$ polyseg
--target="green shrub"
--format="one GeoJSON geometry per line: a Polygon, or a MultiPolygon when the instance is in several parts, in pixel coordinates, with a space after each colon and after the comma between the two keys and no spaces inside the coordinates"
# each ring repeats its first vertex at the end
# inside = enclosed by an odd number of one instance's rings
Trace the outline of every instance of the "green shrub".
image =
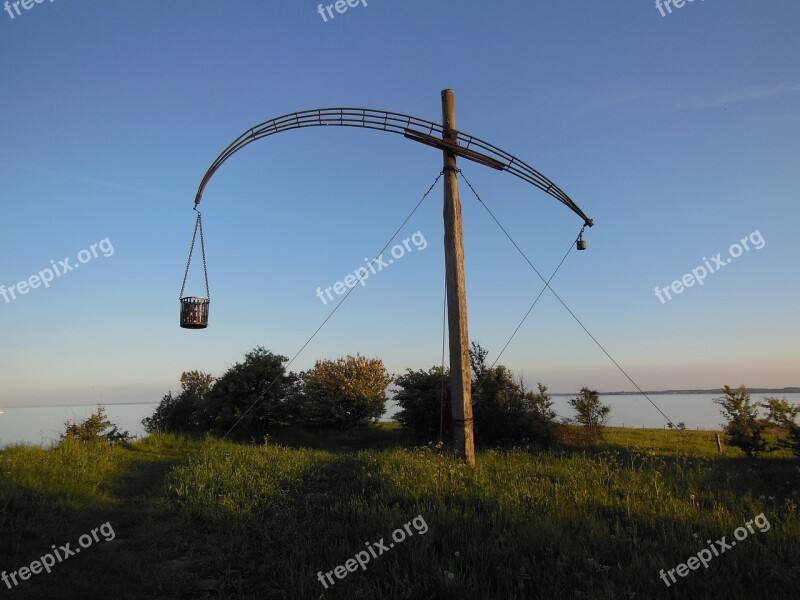
{"type": "Polygon", "coordinates": [[[766,420],[771,425],[778,428],[780,436],[777,442],[777,448],[787,448],[793,452],[797,457],[800,457],[800,425],[797,424],[796,419],[800,411],[800,405],[790,405],[786,399],[780,399],[773,397],[765,397],[761,406],[767,409],[768,413],[766,420]]]}
{"type": "Polygon", "coordinates": [[[586,435],[591,443],[597,443],[602,437],[603,429],[607,422],[611,409],[609,405],[602,404],[597,391],[583,386],[578,396],[569,400],[569,404],[576,411],[577,415],[573,421],[584,427],[586,435]]]}
{"type": "Polygon", "coordinates": [[[218,434],[224,434],[231,430],[231,435],[240,438],[261,438],[271,426],[287,423],[287,398],[296,380],[296,376],[285,372],[287,357],[275,354],[259,346],[246,354],[244,361],[233,366],[214,382],[210,390],[204,395],[202,416],[199,424],[202,429],[218,434]]]}
{"type": "Polygon", "coordinates": [[[745,387],[741,386],[735,391],[726,385],[723,389],[725,395],[713,401],[722,406],[721,411],[727,422],[723,427],[726,435],[726,443],[732,446],[740,448],[750,458],[755,458],[761,453],[768,449],[768,443],[764,433],[770,425],[767,420],[759,418],[758,405],[751,402],[750,396],[745,387]]]}
{"type": "Polygon", "coordinates": [[[182,391],[174,398],[171,392],[164,396],[152,416],[143,419],[142,423],[148,433],[158,432],[163,433],[193,432],[201,430],[203,423],[206,419],[204,415],[204,405],[205,397],[212,385],[213,377],[209,374],[198,371],[183,372],[180,379],[182,391]]]}
{"type": "Polygon", "coordinates": [[[65,431],[60,436],[60,443],[76,441],[89,443],[100,441],[112,444],[129,444],[133,437],[126,431],[122,431],[106,417],[104,406],[98,405],[97,409],[88,417],[80,423],[69,419],[65,423],[65,431]]]}
{"type": "Polygon", "coordinates": [[[405,429],[416,437],[428,440],[438,440],[441,426],[444,441],[452,438],[452,418],[449,369],[434,366],[427,371],[422,370],[414,371],[408,368],[406,373],[397,377],[394,382],[399,388],[394,397],[401,409],[393,418],[405,429]]]}
{"type": "Polygon", "coordinates": [[[486,364],[487,351],[474,341],[470,350],[470,358],[473,375],[472,388],[473,410],[476,442],[485,445],[491,445],[523,442],[546,446],[556,443],[556,418],[546,386],[539,384],[539,393],[527,392],[522,382],[514,382],[512,371],[501,365],[490,367],[486,364]]]}
{"type": "Polygon", "coordinates": [[[377,422],[385,410],[386,390],[392,379],[381,360],[377,358],[371,359],[359,355],[331,360],[318,360],[313,368],[300,374],[299,383],[290,403],[291,421],[307,426],[346,429],[377,422]]]}

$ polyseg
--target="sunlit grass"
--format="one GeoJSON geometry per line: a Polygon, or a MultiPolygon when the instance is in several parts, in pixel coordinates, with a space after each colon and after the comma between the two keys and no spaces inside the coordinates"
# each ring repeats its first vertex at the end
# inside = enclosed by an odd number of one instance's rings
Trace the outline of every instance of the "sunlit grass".
{"type": "Polygon", "coordinates": [[[124,469],[127,456],[126,450],[105,444],[85,444],[78,442],[70,442],[48,450],[35,446],[18,445],[7,448],[0,453],[0,480],[4,484],[0,490],[0,503],[8,504],[10,500],[8,495],[13,489],[35,492],[54,509],[59,507],[78,508],[110,502],[109,482],[124,469]]]}
{"type": "Polygon", "coordinates": [[[243,522],[248,530],[241,541],[239,560],[246,558],[271,583],[239,575],[230,581],[246,597],[257,597],[265,590],[292,590],[286,597],[314,597],[324,591],[327,597],[445,597],[451,593],[474,597],[520,598],[551,597],[566,590],[588,598],[653,597],[666,589],[658,578],[658,570],[672,568],[705,546],[705,538],[717,539],[763,511],[775,527],[744,545],[711,570],[680,581],[682,591],[694,597],[710,597],[730,578],[750,577],[754,590],[759,568],[789,576],[792,564],[784,558],[798,549],[797,472],[790,461],[770,460],[758,470],[748,461],[716,458],[710,450],[695,457],[664,447],[665,440],[648,441],[648,432],[624,433],[627,438],[637,437],[641,450],[620,451],[612,433],[607,450],[536,452],[521,450],[483,452],[473,470],[430,447],[340,454],[266,446],[246,448],[218,442],[206,446],[198,459],[172,473],[169,484],[175,505],[189,517],[199,509],[214,526],[205,553],[208,567],[224,577],[225,553],[219,553],[213,539],[226,537],[243,522]],[[368,542],[382,537],[420,513],[432,528],[426,536],[406,541],[396,553],[378,558],[366,573],[355,572],[326,592],[314,575],[343,563],[368,542]]]}
{"type": "MultiPolygon", "coordinates": [[[[124,521],[137,519],[126,504],[134,493],[157,508],[155,521],[138,523],[127,535],[150,540],[130,551],[127,565],[141,564],[140,585],[165,597],[266,598],[643,598],[788,597],[797,589],[796,557],[800,554],[800,472],[797,461],[785,456],[750,462],[728,447],[720,457],[713,432],[609,429],[600,448],[545,450],[525,449],[480,451],[476,467],[470,469],[433,444],[403,447],[396,427],[385,426],[378,430],[338,434],[284,431],[262,444],[243,445],[212,438],[197,439],[160,435],[137,441],[130,449],[70,447],[53,450],[12,448],[0,453],[0,494],[5,508],[2,534],[36,529],[35,515],[55,506],[84,507],[124,521]],[[700,550],[763,511],[772,529],[753,535],[700,571],[692,572],[668,590],[657,576],[660,569],[671,569],[700,550]],[[392,531],[421,514],[430,530],[407,539],[328,589],[317,580],[317,573],[330,571],[378,539],[390,540],[392,531]],[[169,471],[141,487],[147,465],[170,459],[174,465],[169,471]],[[159,557],[184,558],[186,566],[177,574],[159,567],[159,557]],[[194,586],[202,580],[210,582],[202,593],[194,586]]],[[[41,546],[19,538],[18,545],[35,549],[41,546]]],[[[131,590],[131,597],[149,597],[144,590],[131,590]]]]}

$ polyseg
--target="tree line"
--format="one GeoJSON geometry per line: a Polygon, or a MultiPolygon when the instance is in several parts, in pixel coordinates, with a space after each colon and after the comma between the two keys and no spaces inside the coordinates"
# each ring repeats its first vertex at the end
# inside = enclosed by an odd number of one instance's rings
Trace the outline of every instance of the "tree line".
{"type": "MultiPolygon", "coordinates": [[[[317,361],[313,368],[298,374],[286,372],[287,357],[274,354],[259,346],[246,354],[244,360],[230,368],[219,378],[200,371],[183,372],[179,394],[166,393],[152,415],[142,421],[147,432],[228,434],[237,439],[262,439],[272,428],[289,426],[345,430],[372,425],[385,413],[387,387],[394,382],[397,389],[394,398],[401,410],[393,417],[410,436],[427,441],[440,438],[449,442],[452,430],[450,402],[449,371],[438,366],[391,376],[380,359],[357,356],[317,361]]],[[[473,341],[470,351],[475,442],[485,445],[526,443],[540,446],[596,444],[601,439],[611,408],[601,402],[597,391],[584,387],[569,402],[576,417],[558,419],[546,386],[539,383],[536,391],[531,390],[505,366],[487,366],[488,351],[473,341]]],[[[786,448],[800,458],[800,406],[776,397],[764,397],[763,402],[754,402],[744,385],[735,390],[725,384],[722,397],[715,399],[727,423],[723,424],[726,444],[741,449],[749,459],[786,448]]],[[[134,437],[108,420],[102,405],[83,422],[66,421],[60,442],[101,440],[113,444],[128,444],[134,437]]],[[[685,429],[684,423],[669,424],[669,428],[685,429]]]]}
{"type": "MultiPolygon", "coordinates": [[[[180,378],[181,390],[175,395],[170,392],[164,396],[152,416],[142,420],[147,432],[208,433],[243,439],[260,439],[273,428],[291,426],[334,429],[351,429],[376,423],[385,411],[388,387],[393,383],[396,387],[394,399],[401,408],[394,418],[411,436],[426,440],[439,439],[440,433],[446,442],[451,434],[449,370],[438,365],[425,370],[410,370],[396,377],[388,373],[381,359],[358,355],[316,362],[313,368],[299,373],[286,372],[287,357],[273,353],[260,346],[245,354],[244,360],[234,365],[218,378],[201,371],[185,371],[180,378]]],[[[505,366],[489,366],[486,361],[489,352],[473,341],[470,351],[475,439],[480,444],[529,443],[549,447],[561,441],[591,443],[598,442],[611,408],[601,403],[597,391],[585,387],[569,402],[577,414],[574,419],[558,419],[545,385],[538,384],[536,391],[531,390],[505,366]]]]}

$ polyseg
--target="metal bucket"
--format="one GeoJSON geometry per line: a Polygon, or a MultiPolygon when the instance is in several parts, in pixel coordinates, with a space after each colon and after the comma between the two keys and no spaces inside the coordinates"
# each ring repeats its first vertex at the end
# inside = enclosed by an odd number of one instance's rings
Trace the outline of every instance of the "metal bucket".
{"type": "Polygon", "coordinates": [[[208,326],[209,309],[210,301],[207,297],[194,297],[190,296],[181,298],[180,327],[190,329],[202,329],[208,326]]]}

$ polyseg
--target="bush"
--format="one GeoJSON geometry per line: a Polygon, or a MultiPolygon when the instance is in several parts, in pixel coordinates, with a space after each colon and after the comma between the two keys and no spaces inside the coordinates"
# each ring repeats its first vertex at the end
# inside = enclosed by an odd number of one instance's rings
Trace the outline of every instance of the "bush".
{"type": "Polygon", "coordinates": [[[483,445],[519,441],[526,437],[524,397],[519,387],[513,380],[513,373],[505,367],[501,365],[485,370],[475,377],[472,389],[473,413],[475,424],[475,440],[483,445]]]}
{"type": "Polygon", "coordinates": [[[726,385],[723,389],[725,395],[713,401],[722,406],[721,411],[727,422],[723,427],[726,435],[726,443],[732,446],[740,448],[750,458],[755,458],[767,449],[767,441],[764,435],[765,430],[769,427],[769,422],[764,419],[760,419],[758,415],[758,405],[751,402],[750,396],[745,387],[741,386],[735,391],[726,385]]]}
{"type": "Polygon", "coordinates": [[[778,438],[777,448],[787,448],[793,452],[797,457],[800,457],[800,425],[797,424],[796,418],[800,412],[800,405],[790,405],[786,399],[780,399],[773,397],[765,397],[761,406],[767,409],[768,413],[766,421],[779,429],[779,433],[784,435],[778,438]]]}
{"type": "Polygon", "coordinates": [[[551,446],[558,443],[558,430],[557,415],[552,408],[552,399],[547,393],[547,387],[540,383],[537,384],[538,393],[526,391],[521,382],[520,386],[525,398],[526,420],[526,428],[529,433],[530,441],[543,446],[551,446]]]}
{"type": "Polygon", "coordinates": [[[787,437],[782,439],[778,442],[781,447],[785,447],[791,450],[797,458],[800,458],[800,427],[795,423],[791,423],[788,427],[788,433],[787,437]]]}
{"type": "Polygon", "coordinates": [[[292,374],[286,374],[284,364],[288,361],[287,357],[274,354],[259,346],[245,355],[245,360],[228,369],[224,375],[218,379],[204,396],[200,424],[201,428],[217,434],[224,434],[233,428],[232,435],[241,438],[261,438],[272,425],[288,423],[286,401],[297,378],[292,374]]]}
{"type": "Polygon", "coordinates": [[[318,360],[313,368],[300,374],[300,381],[290,403],[292,422],[310,426],[341,429],[347,429],[376,422],[385,411],[386,389],[392,380],[380,359],[370,359],[359,355],[333,360],[318,360]]]}
{"type": "Polygon", "coordinates": [[[487,351],[474,341],[470,350],[470,358],[473,375],[472,392],[476,442],[486,445],[520,442],[531,443],[547,446],[556,442],[556,416],[551,408],[552,402],[546,392],[547,388],[539,383],[539,394],[526,391],[523,384],[514,382],[512,371],[501,365],[490,367],[486,364],[487,351]]]}
{"type": "Polygon", "coordinates": [[[113,445],[118,444],[128,445],[133,437],[126,431],[120,431],[118,426],[108,420],[103,406],[98,405],[97,409],[86,419],[79,423],[71,420],[65,421],[65,431],[60,436],[60,443],[74,441],[87,443],[98,442],[105,442],[113,445]]]}
{"type": "Polygon", "coordinates": [[[194,432],[202,429],[202,425],[206,420],[204,413],[204,405],[205,397],[212,385],[213,377],[209,374],[198,371],[183,372],[180,379],[182,390],[175,398],[171,392],[164,396],[152,416],[143,419],[142,423],[148,433],[160,432],[165,433],[194,432]]]}
{"type": "Polygon", "coordinates": [[[592,443],[597,443],[602,437],[602,431],[607,422],[611,409],[609,405],[605,405],[601,402],[597,391],[583,386],[578,396],[569,400],[569,403],[577,414],[574,421],[584,427],[588,440],[592,443]]]}
{"type": "Polygon", "coordinates": [[[557,425],[556,432],[557,443],[565,446],[576,447],[588,447],[593,445],[597,442],[591,435],[587,428],[565,420],[565,421],[557,425]]]}
{"type": "Polygon", "coordinates": [[[395,394],[394,399],[402,409],[393,418],[414,436],[428,440],[438,439],[440,431],[440,419],[444,416],[441,424],[444,440],[452,438],[452,418],[449,370],[434,366],[427,371],[422,370],[414,371],[408,368],[406,374],[396,377],[395,384],[400,388],[395,394]]]}

